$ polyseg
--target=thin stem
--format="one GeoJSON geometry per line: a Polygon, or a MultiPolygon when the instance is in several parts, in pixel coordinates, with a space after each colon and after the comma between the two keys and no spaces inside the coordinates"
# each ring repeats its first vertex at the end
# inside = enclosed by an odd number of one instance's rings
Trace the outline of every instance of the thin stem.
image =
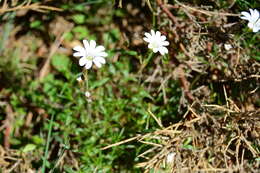
{"type": "Polygon", "coordinates": [[[153,29],[155,29],[156,31],[157,25],[157,20],[155,19],[157,19],[155,14],[153,13],[152,19],[153,29]]]}
{"type": "Polygon", "coordinates": [[[149,63],[154,54],[153,51],[151,51],[148,56],[147,60],[147,64],[146,65],[149,63]]]}
{"type": "Polygon", "coordinates": [[[152,50],[149,54],[147,59],[145,59],[142,65],[140,70],[139,71],[140,74],[143,70],[148,64],[152,58],[154,54],[152,50]]]}
{"type": "Polygon", "coordinates": [[[86,86],[87,92],[89,90],[89,86],[88,77],[88,71],[86,69],[83,73],[84,77],[86,81],[86,86]]]}
{"type": "Polygon", "coordinates": [[[46,144],[45,152],[43,160],[43,164],[42,173],[45,173],[45,169],[47,161],[48,153],[50,142],[50,141],[52,130],[53,121],[54,117],[54,113],[53,115],[52,113],[51,118],[48,129],[47,143],[46,144]]]}

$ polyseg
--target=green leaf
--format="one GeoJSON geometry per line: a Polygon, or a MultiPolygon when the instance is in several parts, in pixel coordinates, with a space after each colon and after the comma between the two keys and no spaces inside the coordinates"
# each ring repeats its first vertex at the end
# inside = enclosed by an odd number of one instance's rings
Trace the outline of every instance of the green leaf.
{"type": "Polygon", "coordinates": [[[22,152],[27,153],[31,151],[35,150],[36,146],[37,145],[32,144],[28,144],[23,148],[22,152]]]}
{"type": "Polygon", "coordinates": [[[45,141],[44,140],[44,139],[39,136],[35,135],[36,136],[32,136],[32,140],[35,144],[42,145],[43,145],[45,141]]]}
{"type": "Polygon", "coordinates": [[[89,30],[85,27],[81,26],[78,26],[74,28],[73,27],[72,31],[77,37],[80,41],[81,40],[87,37],[89,37],[89,30]]]}
{"type": "Polygon", "coordinates": [[[73,34],[70,32],[66,32],[64,38],[66,39],[64,40],[71,41],[73,38],[73,34]]]}
{"type": "Polygon", "coordinates": [[[93,89],[99,87],[103,85],[110,80],[108,79],[110,78],[104,78],[104,79],[97,81],[93,82],[91,85],[90,89],[93,89]]]}
{"type": "Polygon", "coordinates": [[[136,51],[128,50],[124,51],[122,51],[123,53],[131,56],[137,56],[138,54],[136,51]]]}
{"type": "Polygon", "coordinates": [[[55,69],[59,71],[60,72],[64,72],[68,71],[70,62],[69,56],[68,58],[66,55],[60,54],[56,54],[52,57],[51,62],[55,69]]]}
{"type": "Polygon", "coordinates": [[[85,21],[85,15],[81,14],[76,14],[72,16],[73,21],[77,24],[83,24],[85,21]]]}
{"type": "Polygon", "coordinates": [[[194,147],[191,145],[183,145],[183,147],[181,148],[192,150],[194,150],[194,147]]]}
{"type": "Polygon", "coordinates": [[[85,10],[85,6],[80,4],[81,5],[75,5],[73,8],[74,10],[79,11],[84,11],[85,10]]]}
{"type": "Polygon", "coordinates": [[[31,24],[30,22],[30,27],[33,28],[37,28],[41,26],[42,22],[38,20],[35,21],[34,20],[31,24]]]}

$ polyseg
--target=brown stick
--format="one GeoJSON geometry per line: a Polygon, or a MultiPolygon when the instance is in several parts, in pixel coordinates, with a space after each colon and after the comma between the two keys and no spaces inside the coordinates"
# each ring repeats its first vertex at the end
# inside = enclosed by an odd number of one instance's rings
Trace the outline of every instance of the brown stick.
{"type": "Polygon", "coordinates": [[[41,80],[49,73],[50,69],[50,64],[52,56],[55,54],[63,40],[64,40],[65,36],[65,33],[71,30],[72,26],[69,27],[69,28],[62,31],[59,31],[59,33],[56,38],[53,44],[50,49],[50,52],[47,59],[44,64],[39,73],[39,79],[41,80]]]}
{"type": "Polygon", "coordinates": [[[5,126],[4,137],[4,147],[7,149],[11,148],[10,147],[10,137],[12,128],[12,124],[14,117],[13,111],[11,107],[11,105],[7,104],[6,107],[5,112],[6,110],[6,119],[4,121],[5,126]]]}
{"type": "Polygon", "coordinates": [[[162,0],[157,0],[157,3],[159,7],[163,10],[163,12],[167,14],[167,15],[172,21],[176,26],[178,22],[177,21],[177,20],[168,9],[162,2],[162,0]]]}
{"type": "Polygon", "coordinates": [[[191,103],[194,101],[194,97],[192,95],[189,90],[189,83],[185,76],[185,73],[183,69],[184,68],[183,66],[185,65],[179,65],[179,79],[182,87],[184,91],[184,93],[190,104],[191,103]]]}

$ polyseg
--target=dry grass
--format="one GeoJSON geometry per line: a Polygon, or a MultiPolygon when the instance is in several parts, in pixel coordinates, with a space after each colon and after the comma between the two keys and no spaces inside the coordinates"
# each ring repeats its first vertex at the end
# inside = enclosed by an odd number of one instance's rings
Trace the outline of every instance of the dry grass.
{"type": "MultiPolygon", "coordinates": [[[[4,0],[4,1],[1,8],[0,9],[0,14],[6,13],[7,12],[23,10],[32,10],[40,12],[46,12],[50,10],[55,11],[61,11],[61,9],[54,7],[43,5],[42,5],[39,3],[31,3],[31,0],[25,1],[22,3],[18,5],[12,6],[12,7],[9,5],[7,0],[4,0]]],[[[16,4],[16,2],[14,3],[12,0],[12,5],[15,4],[16,4]]]]}
{"type": "Polygon", "coordinates": [[[151,147],[138,156],[139,157],[147,160],[136,165],[138,167],[144,168],[144,172],[148,172],[152,170],[159,171],[159,170],[169,172],[204,172],[258,172],[260,164],[259,161],[251,160],[260,157],[260,150],[254,147],[260,145],[260,110],[254,111],[242,112],[238,110],[229,109],[224,106],[212,105],[193,105],[184,116],[186,116],[185,120],[164,128],[158,123],[161,128],[151,133],[150,133],[132,138],[104,148],[102,149],[107,149],[123,143],[135,140],[139,142],[144,143],[151,147]],[[174,158],[171,163],[167,162],[167,157],[170,153],[174,153],[174,158]],[[220,115],[215,115],[217,113],[220,115]]]}
{"type": "MultiPolygon", "coordinates": [[[[149,148],[138,155],[139,160],[143,160],[135,166],[143,169],[145,173],[152,170],[166,172],[259,172],[260,168],[260,150],[260,111],[254,104],[260,96],[256,91],[259,91],[260,63],[250,58],[240,44],[241,40],[235,39],[229,31],[236,24],[226,25],[228,17],[239,15],[225,12],[217,12],[186,5],[179,2],[174,6],[163,4],[161,0],[157,0],[158,4],[158,23],[169,22],[160,28],[167,36],[173,46],[169,56],[170,60],[168,64],[161,63],[161,57],[156,57],[154,61],[154,69],[151,73],[147,68],[141,69],[142,73],[135,74],[142,80],[150,93],[163,93],[163,104],[166,105],[169,101],[171,96],[165,90],[169,87],[168,83],[171,79],[179,82],[183,93],[179,109],[188,110],[182,117],[181,121],[166,127],[158,117],[149,108],[147,112],[158,125],[158,130],[131,138],[102,148],[104,150],[134,141],[144,144],[149,148]],[[224,92],[226,105],[211,104],[213,95],[218,91],[209,88],[211,83],[217,84],[224,92]],[[246,101],[235,100],[231,97],[232,87],[239,83],[254,83],[253,87],[242,88],[236,96],[243,95],[246,101]],[[187,18],[177,17],[170,12],[172,9],[185,14],[187,18]],[[232,44],[232,50],[224,50],[224,43],[232,44]],[[171,152],[174,156],[171,162],[167,161],[167,157],[171,152]],[[205,22],[209,26],[205,28],[205,22]]],[[[3,172],[34,172],[33,162],[41,159],[37,153],[23,153],[19,150],[8,149],[10,144],[6,142],[4,150],[0,145],[0,164],[3,172]]],[[[139,18],[124,18],[120,27],[125,38],[120,40],[123,48],[124,39],[129,41],[131,46],[142,48],[141,35],[147,26],[140,24],[139,18]],[[125,35],[124,30],[134,34],[125,35]]],[[[43,78],[50,70],[50,59],[57,50],[62,42],[66,46],[63,39],[66,28],[72,29],[61,24],[53,27],[60,31],[55,34],[56,40],[51,44],[49,53],[45,55],[47,59],[40,70],[38,77],[43,78]]],[[[0,14],[12,11],[29,10],[44,12],[51,10],[59,11],[60,9],[43,5],[29,1],[21,4],[9,3],[5,0],[0,10],[0,14]]],[[[79,171],[80,163],[77,156],[70,150],[63,150],[54,166],[62,169],[65,163],[79,171]]],[[[6,119],[0,130],[6,129],[5,141],[9,141],[8,127],[12,124],[12,109],[6,109],[6,119]]],[[[138,8],[134,8],[129,2],[127,6],[134,16],[143,11],[138,8]]],[[[49,153],[56,153],[57,148],[64,148],[55,142],[49,153]]],[[[155,12],[148,0],[147,2],[151,11],[155,12]]],[[[70,51],[71,45],[65,48],[70,51]]],[[[118,5],[122,7],[122,0],[118,5]]]]}

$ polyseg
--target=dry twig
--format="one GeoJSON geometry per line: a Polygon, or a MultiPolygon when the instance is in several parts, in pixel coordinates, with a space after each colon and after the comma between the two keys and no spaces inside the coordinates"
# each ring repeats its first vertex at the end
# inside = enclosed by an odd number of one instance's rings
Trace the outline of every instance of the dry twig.
{"type": "Polygon", "coordinates": [[[39,77],[40,81],[42,79],[49,73],[50,69],[50,62],[52,57],[56,52],[60,45],[64,39],[65,35],[66,32],[70,31],[72,27],[70,26],[69,28],[63,31],[60,31],[56,38],[56,39],[51,47],[51,49],[47,59],[45,62],[44,66],[42,68],[39,73],[39,77]]]}
{"type": "Polygon", "coordinates": [[[158,6],[162,9],[165,14],[166,12],[166,14],[170,19],[173,23],[174,24],[177,26],[178,24],[177,20],[169,10],[163,3],[162,0],[157,0],[157,2],[158,6]]]}
{"type": "Polygon", "coordinates": [[[5,126],[4,141],[4,147],[8,149],[9,147],[10,149],[10,138],[12,127],[13,120],[14,118],[14,114],[12,108],[10,104],[6,104],[6,118],[4,122],[5,126]]]}

